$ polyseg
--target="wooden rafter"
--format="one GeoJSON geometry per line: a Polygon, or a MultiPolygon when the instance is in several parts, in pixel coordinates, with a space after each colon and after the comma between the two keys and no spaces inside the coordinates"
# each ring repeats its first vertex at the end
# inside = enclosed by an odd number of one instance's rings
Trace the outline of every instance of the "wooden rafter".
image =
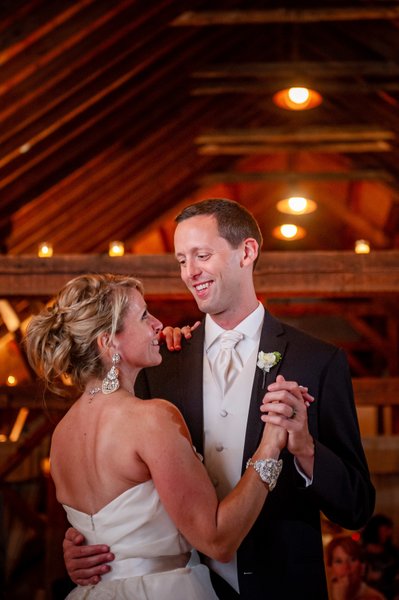
{"type": "Polygon", "coordinates": [[[359,6],[336,8],[287,9],[287,8],[264,10],[242,10],[220,11],[192,11],[184,12],[171,23],[175,26],[198,26],[260,24],[281,23],[311,23],[329,21],[341,21],[387,19],[399,19],[399,7],[392,3],[387,6],[359,6]]]}
{"type": "Polygon", "coordinates": [[[195,140],[197,144],[210,144],[257,143],[285,143],[296,142],[300,143],[313,142],[350,142],[392,140],[396,138],[395,132],[390,129],[369,123],[367,126],[361,125],[342,125],[338,128],[335,126],[311,126],[304,128],[298,128],[293,129],[278,127],[247,129],[232,129],[216,131],[198,136],[195,140]]]}
{"type": "Polygon", "coordinates": [[[321,61],[317,62],[309,61],[294,60],[289,62],[285,61],[264,63],[256,62],[251,63],[217,64],[208,66],[192,73],[192,77],[196,79],[215,79],[245,77],[243,78],[273,79],[297,77],[303,75],[325,79],[340,77],[361,77],[380,76],[384,78],[399,76],[399,64],[393,61],[321,61]]]}
{"type": "Polygon", "coordinates": [[[214,173],[205,176],[201,178],[201,183],[207,185],[250,182],[254,183],[279,181],[283,182],[312,181],[382,181],[390,183],[395,182],[395,177],[390,173],[381,169],[361,169],[357,170],[322,172],[309,172],[287,171],[283,170],[266,172],[262,171],[251,172],[243,171],[230,171],[214,173]]]}
{"type": "Polygon", "coordinates": [[[384,141],[368,141],[364,142],[299,143],[295,144],[240,144],[228,145],[230,144],[206,144],[199,147],[198,153],[205,156],[225,155],[255,155],[279,153],[291,153],[301,151],[316,153],[344,153],[389,152],[392,150],[392,146],[388,143],[384,141]]]}

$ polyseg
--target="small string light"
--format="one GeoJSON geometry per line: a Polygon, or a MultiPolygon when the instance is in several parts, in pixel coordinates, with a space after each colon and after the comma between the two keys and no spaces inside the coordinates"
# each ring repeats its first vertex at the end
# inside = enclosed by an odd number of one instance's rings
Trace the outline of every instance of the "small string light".
{"type": "Polygon", "coordinates": [[[17,378],[13,375],[9,374],[6,381],[6,385],[12,387],[17,385],[18,383],[18,382],[17,378]]]}
{"type": "Polygon", "coordinates": [[[39,244],[38,251],[38,256],[44,258],[48,258],[53,256],[53,247],[51,243],[49,242],[43,242],[39,244]]]}
{"type": "Polygon", "coordinates": [[[362,239],[360,239],[355,241],[355,253],[358,254],[366,254],[370,253],[370,244],[368,240],[362,239]]]}
{"type": "Polygon", "coordinates": [[[120,241],[111,241],[109,245],[109,256],[115,257],[124,255],[124,243],[120,241]]]}
{"type": "Polygon", "coordinates": [[[31,148],[31,144],[30,143],[26,143],[22,145],[21,145],[19,149],[19,152],[22,154],[28,153],[31,148]]]}

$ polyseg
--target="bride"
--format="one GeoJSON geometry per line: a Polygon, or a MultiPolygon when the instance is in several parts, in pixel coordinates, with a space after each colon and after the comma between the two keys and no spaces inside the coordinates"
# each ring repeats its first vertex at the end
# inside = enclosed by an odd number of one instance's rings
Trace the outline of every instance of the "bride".
{"type": "MultiPolygon", "coordinates": [[[[84,535],[88,544],[103,543],[110,545],[116,557],[111,569],[96,586],[77,587],[69,594],[68,599],[93,598],[188,600],[216,600],[206,566],[189,562],[192,547],[219,561],[229,561],[256,519],[268,494],[268,489],[255,469],[248,469],[231,493],[220,502],[201,460],[192,446],[189,431],[178,409],[164,399],[141,400],[133,394],[134,382],[141,368],[160,364],[159,339],[162,323],[148,312],[140,282],[133,277],[118,275],[83,275],[75,278],[62,289],[52,304],[31,320],[26,333],[26,346],[30,362],[50,390],[60,393],[63,379],[66,375],[80,391],[80,396],[57,426],[53,435],[50,454],[51,472],[56,487],[57,499],[64,506],[69,522],[84,535]]],[[[282,463],[277,459],[286,442],[286,431],[269,422],[264,429],[263,438],[251,461],[267,459],[275,481],[282,463]]]]}

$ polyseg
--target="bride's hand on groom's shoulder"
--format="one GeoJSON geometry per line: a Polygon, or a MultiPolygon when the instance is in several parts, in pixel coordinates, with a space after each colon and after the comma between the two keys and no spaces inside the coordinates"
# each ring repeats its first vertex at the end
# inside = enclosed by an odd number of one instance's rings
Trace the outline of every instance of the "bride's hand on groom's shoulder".
{"type": "Polygon", "coordinates": [[[180,350],[181,348],[181,342],[182,336],[186,339],[190,339],[193,331],[200,325],[200,321],[196,321],[192,326],[188,325],[180,327],[165,326],[160,335],[160,341],[165,343],[169,351],[180,350]]]}

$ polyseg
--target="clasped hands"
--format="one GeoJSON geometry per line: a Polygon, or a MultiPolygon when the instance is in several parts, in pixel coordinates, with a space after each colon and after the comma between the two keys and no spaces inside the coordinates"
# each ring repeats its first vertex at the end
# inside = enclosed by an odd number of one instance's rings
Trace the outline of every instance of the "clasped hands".
{"type": "Polygon", "coordinates": [[[279,426],[286,432],[287,438],[286,447],[290,453],[294,455],[301,468],[310,479],[313,475],[314,443],[308,428],[307,409],[314,400],[314,397],[310,395],[307,388],[293,381],[287,381],[282,375],[278,375],[275,382],[269,385],[260,409],[262,414],[261,418],[264,422],[279,426]]]}

